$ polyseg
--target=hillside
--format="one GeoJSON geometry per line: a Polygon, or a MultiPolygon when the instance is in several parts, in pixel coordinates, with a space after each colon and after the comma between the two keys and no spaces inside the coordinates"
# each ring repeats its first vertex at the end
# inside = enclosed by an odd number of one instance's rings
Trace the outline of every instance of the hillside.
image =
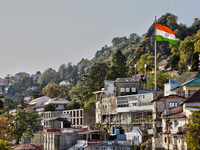
{"type": "MultiPolygon", "coordinates": [[[[102,48],[102,49],[97,51],[94,58],[86,61],[88,62],[81,65],[89,67],[95,65],[99,63],[105,62],[109,62],[112,58],[117,50],[121,50],[124,55],[125,55],[127,59],[127,63],[130,67],[130,70],[136,62],[140,59],[140,56],[147,53],[153,56],[154,56],[155,46],[155,37],[154,33],[155,27],[155,23],[153,22],[150,26],[146,34],[145,34],[141,37],[139,36],[135,33],[130,34],[130,37],[116,37],[112,39],[112,46],[108,47],[107,45],[103,47],[102,48]]],[[[199,28],[199,27],[194,24],[190,27],[187,28],[187,26],[182,24],[177,24],[178,17],[172,14],[168,13],[166,13],[166,14],[160,17],[157,22],[158,23],[168,27],[173,30],[177,38],[181,39],[179,40],[184,40],[186,36],[191,36],[192,34],[196,34],[199,28]]],[[[171,55],[172,55],[171,48],[168,42],[157,42],[157,57],[158,61],[165,59],[171,55]]],[[[190,55],[190,60],[187,64],[191,64],[191,57],[190,55]]],[[[80,62],[77,64],[81,64],[81,60],[80,62]]]]}

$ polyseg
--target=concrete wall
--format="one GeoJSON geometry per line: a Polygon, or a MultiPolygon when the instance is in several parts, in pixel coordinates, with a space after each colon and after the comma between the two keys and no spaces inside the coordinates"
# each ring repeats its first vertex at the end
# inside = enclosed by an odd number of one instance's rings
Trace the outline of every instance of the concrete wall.
{"type": "Polygon", "coordinates": [[[66,150],[76,144],[78,139],[78,134],[76,133],[57,133],[47,132],[49,133],[44,133],[44,150],[53,150],[51,149],[58,150],[66,150]]]}
{"type": "Polygon", "coordinates": [[[175,88],[181,85],[182,84],[176,83],[166,83],[168,84],[164,84],[164,96],[167,96],[172,94],[176,94],[176,91],[170,91],[170,90],[175,88]]]}
{"type": "Polygon", "coordinates": [[[116,87],[116,95],[120,95],[118,94],[122,95],[121,90],[120,92],[121,88],[136,88],[136,90],[142,90],[143,88],[143,81],[141,80],[138,82],[117,82],[115,83],[116,87]]]}
{"type": "Polygon", "coordinates": [[[89,125],[90,126],[95,124],[96,118],[95,113],[95,109],[86,109],[82,110],[84,111],[83,115],[84,119],[83,120],[83,124],[84,126],[88,126],[89,125]]]}
{"type": "Polygon", "coordinates": [[[35,135],[34,133],[34,138],[31,138],[31,143],[34,143],[38,146],[44,145],[44,132],[42,131],[37,132],[35,135]]]}

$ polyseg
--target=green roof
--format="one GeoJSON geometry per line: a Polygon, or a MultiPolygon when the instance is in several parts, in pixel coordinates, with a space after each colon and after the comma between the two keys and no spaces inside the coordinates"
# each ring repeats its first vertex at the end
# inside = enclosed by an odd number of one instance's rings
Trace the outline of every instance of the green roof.
{"type": "Polygon", "coordinates": [[[180,88],[180,86],[177,87],[170,90],[171,91],[173,91],[180,88]]]}
{"type": "Polygon", "coordinates": [[[105,81],[114,83],[116,81],[107,80],[103,80],[105,81]]]}
{"type": "Polygon", "coordinates": [[[197,77],[200,77],[200,73],[198,72],[186,72],[182,73],[180,77],[177,78],[177,83],[183,84],[184,83],[193,79],[197,77]]]}
{"type": "Polygon", "coordinates": [[[200,77],[197,77],[193,79],[182,84],[181,86],[200,86],[200,77]]]}

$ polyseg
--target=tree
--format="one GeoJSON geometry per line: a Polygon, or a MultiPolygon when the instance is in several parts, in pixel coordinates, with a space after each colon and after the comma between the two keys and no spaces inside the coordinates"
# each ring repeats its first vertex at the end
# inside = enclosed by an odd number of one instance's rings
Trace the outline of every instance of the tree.
{"type": "Polygon", "coordinates": [[[34,90],[32,90],[30,95],[28,96],[31,96],[32,99],[34,99],[38,98],[42,96],[42,92],[36,89],[34,90]]]}
{"type": "Polygon", "coordinates": [[[0,95],[0,108],[1,110],[4,106],[3,101],[1,99],[5,97],[2,95],[0,95]]]}
{"type": "Polygon", "coordinates": [[[59,93],[58,97],[69,99],[70,98],[69,93],[70,88],[65,85],[59,85],[58,89],[59,87],[59,93]]]}
{"type": "Polygon", "coordinates": [[[51,68],[50,68],[46,70],[40,77],[38,81],[39,84],[41,84],[45,81],[46,86],[49,82],[50,83],[51,80],[55,78],[56,74],[57,74],[55,70],[51,68]]]}
{"type": "Polygon", "coordinates": [[[147,64],[147,71],[151,71],[154,66],[155,57],[147,53],[143,55],[142,55],[137,63],[137,69],[139,73],[144,73],[145,71],[144,65],[147,64]]]}
{"type": "Polygon", "coordinates": [[[5,85],[2,85],[1,88],[3,94],[5,91],[5,85]]]}
{"type": "Polygon", "coordinates": [[[108,72],[108,66],[104,63],[100,63],[95,66],[92,66],[91,69],[90,69],[88,74],[83,76],[84,80],[82,81],[86,84],[84,86],[81,94],[83,95],[83,99],[84,101],[89,99],[93,94],[94,91],[97,91],[104,87],[104,81],[106,76],[108,72]]]}
{"type": "Polygon", "coordinates": [[[45,105],[44,112],[47,111],[55,111],[56,109],[56,107],[54,105],[50,104],[49,103],[46,107],[45,105]]]}
{"type": "Polygon", "coordinates": [[[78,67],[74,67],[73,71],[71,72],[68,78],[69,78],[69,81],[72,86],[75,86],[77,83],[79,79],[78,72],[78,67]]]}
{"type": "Polygon", "coordinates": [[[55,83],[50,83],[44,87],[42,91],[42,94],[47,96],[51,98],[53,98],[58,97],[59,93],[59,89],[57,84],[55,83]]]}
{"type": "Polygon", "coordinates": [[[60,79],[65,79],[66,77],[67,70],[67,66],[64,64],[63,64],[59,67],[58,74],[59,72],[60,79]]]}
{"type": "Polygon", "coordinates": [[[95,100],[95,96],[92,96],[89,101],[84,104],[84,108],[89,109],[95,109],[96,107],[95,100]]]}
{"type": "Polygon", "coordinates": [[[167,68],[171,67],[171,70],[178,70],[178,65],[177,65],[180,59],[180,55],[175,53],[174,55],[173,53],[167,61],[168,62],[166,66],[165,65],[165,69],[169,69],[167,68]]]}
{"type": "MultiPolygon", "coordinates": [[[[161,71],[158,71],[156,72],[157,74],[156,78],[157,76],[156,82],[157,80],[157,90],[162,91],[164,91],[164,84],[168,82],[169,78],[170,79],[176,78],[173,76],[173,77],[171,76],[167,73],[165,73],[161,71]]],[[[155,76],[150,72],[148,72],[147,75],[147,88],[150,89],[154,89],[155,81],[155,76]]]]}
{"type": "Polygon", "coordinates": [[[12,137],[11,132],[13,128],[14,127],[10,126],[10,124],[12,121],[12,120],[2,116],[0,116],[0,140],[10,141],[12,137]]]}
{"type": "Polygon", "coordinates": [[[118,50],[113,58],[111,63],[111,67],[106,77],[106,80],[116,80],[117,78],[130,77],[129,70],[129,69],[126,63],[126,58],[122,53],[120,50],[118,50]]]}
{"type": "Polygon", "coordinates": [[[65,108],[66,110],[79,109],[80,109],[81,105],[80,101],[79,101],[75,99],[71,100],[73,101],[70,101],[69,105],[68,103],[67,106],[65,108]]]}
{"type": "Polygon", "coordinates": [[[12,146],[9,141],[0,140],[0,149],[3,150],[12,150],[13,149],[12,146]]]}
{"type": "Polygon", "coordinates": [[[34,133],[38,131],[39,130],[39,126],[41,122],[41,120],[39,116],[40,115],[36,113],[32,110],[20,109],[18,110],[17,110],[14,116],[14,123],[16,127],[13,131],[13,138],[16,139],[17,142],[16,143],[18,144],[20,140],[21,142],[22,137],[26,137],[29,140],[34,137],[34,133]]]}
{"type": "Polygon", "coordinates": [[[193,51],[192,58],[192,66],[190,71],[192,72],[195,71],[199,71],[199,52],[195,51],[194,53],[193,51]]]}
{"type": "Polygon", "coordinates": [[[187,131],[186,142],[188,147],[192,149],[190,150],[199,150],[200,148],[200,141],[199,143],[200,139],[200,110],[197,110],[193,112],[192,115],[189,116],[187,126],[187,131]]]}

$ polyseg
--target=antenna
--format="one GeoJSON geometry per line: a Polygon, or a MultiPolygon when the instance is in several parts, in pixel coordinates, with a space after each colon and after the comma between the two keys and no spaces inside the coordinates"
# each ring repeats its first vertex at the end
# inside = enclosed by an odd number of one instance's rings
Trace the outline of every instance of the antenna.
{"type": "Polygon", "coordinates": [[[168,14],[169,12],[169,7],[168,5],[167,12],[168,14]]]}

